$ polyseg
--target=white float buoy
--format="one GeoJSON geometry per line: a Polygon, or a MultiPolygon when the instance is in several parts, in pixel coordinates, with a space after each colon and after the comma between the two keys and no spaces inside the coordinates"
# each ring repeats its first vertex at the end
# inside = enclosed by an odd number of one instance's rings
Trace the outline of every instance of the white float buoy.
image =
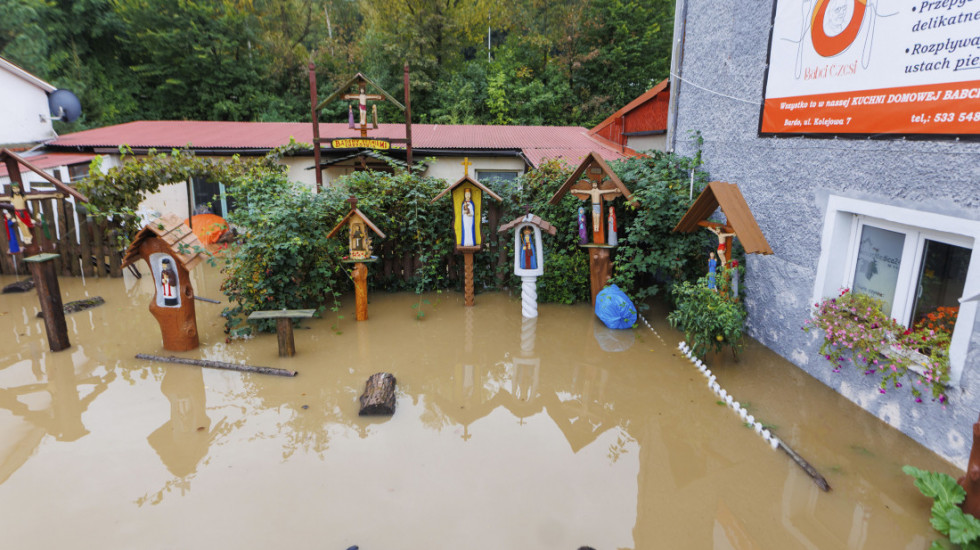
{"type": "Polygon", "coordinates": [[[745,410],[747,415],[745,419],[749,424],[755,424],[755,419],[753,415],[749,414],[748,415],[747,409],[742,409],[745,410]]]}
{"type": "Polygon", "coordinates": [[[779,447],[780,442],[778,438],[774,436],[770,439],[770,444],[772,449],[775,450],[779,447]]]}

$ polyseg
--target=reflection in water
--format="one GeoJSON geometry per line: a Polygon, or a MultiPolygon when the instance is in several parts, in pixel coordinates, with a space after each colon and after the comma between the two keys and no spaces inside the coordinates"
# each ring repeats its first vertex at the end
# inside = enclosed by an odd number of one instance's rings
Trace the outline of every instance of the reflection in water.
{"type": "MultiPolygon", "coordinates": [[[[309,547],[411,548],[432,546],[434,533],[444,548],[705,548],[728,549],[811,548],[926,548],[932,537],[928,505],[899,469],[904,462],[956,475],[951,467],[756,344],[749,343],[738,364],[723,356],[711,358],[714,373],[750,410],[830,478],[835,492],[824,495],[784,454],[773,452],[712,396],[689,363],[674,350],[680,336],[666,325],[663,310],[648,316],[659,336],[645,327],[608,333],[586,306],[540,305],[539,318],[522,319],[517,297],[484,293],[475,307],[463,308],[461,296],[442,297],[420,322],[414,316],[415,295],[373,295],[371,321],[356,323],[344,301],[344,316],[311,321],[295,331],[297,356],[279,359],[275,334],[225,344],[220,305],[198,304],[202,347],[187,356],[299,370],[295,379],[144,363],[130,358],[137,353],[160,353],[160,334],[145,307],[152,282],[144,280],[63,280],[66,301],[93,293],[106,298],[106,306],[72,316],[71,353],[47,354],[34,295],[0,301],[0,332],[18,343],[0,354],[0,528],[13,547],[72,547],[72,530],[45,530],[26,502],[44,501],[48,513],[70,522],[127,524],[128,530],[102,530],[91,535],[90,545],[105,548],[309,547]],[[382,370],[398,377],[398,412],[384,420],[357,417],[357,401],[367,377],[382,370]],[[389,529],[374,528],[383,517],[389,529]]],[[[218,288],[197,270],[195,288],[218,288]]]]}
{"type": "Polygon", "coordinates": [[[620,352],[628,350],[635,342],[635,329],[611,329],[607,327],[600,321],[597,318],[594,322],[594,336],[600,347],[603,351],[610,352],[620,352]]]}
{"type": "Polygon", "coordinates": [[[7,355],[0,364],[0,408],[20,419],[18,434],[10,438],[3,438],[0,447],[0,485],[5,481],[31,457],[46,434],[60,441],[69,442],[78,440],[88,433],[82,421],[82,415],[93,401],[106,390],[116,375],[112,372],[105,372],[86,356],[81,346],[76,346],[72,352],[52,353],[38,345],[33,345],[23,352],[7,355]]]}

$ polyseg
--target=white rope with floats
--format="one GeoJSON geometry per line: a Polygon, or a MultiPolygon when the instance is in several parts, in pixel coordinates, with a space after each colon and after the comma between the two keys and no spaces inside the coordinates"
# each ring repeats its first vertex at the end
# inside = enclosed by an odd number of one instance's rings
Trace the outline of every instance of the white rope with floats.
{"type": "MultiPolygon", "coordinates": [[[[687,356],[699,371],[707,380],[709,388],[748,425],[752,427],[755,432],[765,440],[772,450],[782,449],[788,455],[810,476],[819,488],[826,492],[830,491],[831,487],[825,478],[810,464],[784,442],[774,435],[757,420],[717,382],[716,376],[707,367],[702,360],[696,357],[686,342],[682,341],[678,345],[678,349],[687,356]]],[[[649,328],[649,323],[643,319],[649,328]]]]}

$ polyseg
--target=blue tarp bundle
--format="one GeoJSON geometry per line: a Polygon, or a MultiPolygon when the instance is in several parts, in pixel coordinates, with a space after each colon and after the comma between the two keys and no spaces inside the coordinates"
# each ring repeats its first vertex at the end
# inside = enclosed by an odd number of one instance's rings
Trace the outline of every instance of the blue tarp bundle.
{"type": "Polygon", "coordinates": [[[606,287],[596,295],[595,313],[604,324],[611,329],[624,329],[631,328],[637,321],[637,312],[633,303],[619,287],[613,284],[606,287]]]}

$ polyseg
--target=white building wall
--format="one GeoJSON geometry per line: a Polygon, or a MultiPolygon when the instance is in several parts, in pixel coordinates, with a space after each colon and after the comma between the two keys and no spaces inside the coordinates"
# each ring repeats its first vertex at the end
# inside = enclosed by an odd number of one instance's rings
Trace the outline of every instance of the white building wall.
{"type": "MultiPolygon", "coordinates": [[[[476,171],[516,171],[521,175],[525,170],[525,162],[519,157],[480,157],[472,156],[468,158],[471,165],[469,169],[469,175],[475,178],[476,171]]],[[[463,163],[465,157],[459,157],[438,157],[435,162],[430,164],[426,174],[431,177],[444,179],[449,183],[454,183],[465,175],[463,163]]]]}
{"type": "Polygon", "coordinates": [[[661,151],[666,151],[666,134],[661,134],[661,135],[629,137],[627,141],[627,147],[631,148],[639,152],[652,150],[661,151]]]}
{"type": "Polygon", "coordinates": [[[27,144],[56,138],[50,119],[47,94],[43,89],[0,67],[0,145],[27,144]]]}

